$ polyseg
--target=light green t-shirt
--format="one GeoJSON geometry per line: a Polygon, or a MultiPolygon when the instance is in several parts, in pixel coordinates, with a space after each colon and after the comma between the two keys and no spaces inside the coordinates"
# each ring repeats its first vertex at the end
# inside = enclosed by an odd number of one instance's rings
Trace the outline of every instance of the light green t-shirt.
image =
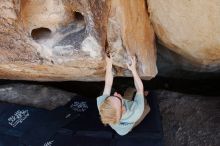
{"type": "MultiPolygon", "coordinates": [[[[140,118],[143,113],[144,109],[144,98],[143,94],[138,94],[138,92],[135,96],[133,101],[128,100],[124,99],[123,100],[123,105],[125,106],[126,110],[127,111],[123,114],[121,119],[119,123],[115,124],[110,124],[111,127],[120,135],[125,135],[132,130],[133,127],[135,123],[140,118]]],[[[100,105],[101,105],[108,95],[103,95],[97,98],[97,104],[98,110],[100,105]]]]}

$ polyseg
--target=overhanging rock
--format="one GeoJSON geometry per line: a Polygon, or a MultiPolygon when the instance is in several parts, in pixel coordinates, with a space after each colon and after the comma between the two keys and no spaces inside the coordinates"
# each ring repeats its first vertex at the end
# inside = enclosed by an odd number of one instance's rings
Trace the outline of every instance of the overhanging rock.
{"type": "Polygon", "coordinates": [[[113,63],[115,71],[115,76],[132,76],[126,68],[126,63],[128,60],[128,55],[136,55],[138,62],[138,70],[143,79],[149,79],[153,77],[157,74],[154,40],[154,34],[148,18],[144,0],[135,1],[129,0],[126,1],[120,0],[49,0],[45,1],[41,0],[10,0],[1,2],[0,7],[0,78],[9,79],[35,80],[42,81],[60,81],[69,80],[94,81],[103,80],[105,73],[105,61],[104,57],[106,51],[113,53],[113,63]]]}

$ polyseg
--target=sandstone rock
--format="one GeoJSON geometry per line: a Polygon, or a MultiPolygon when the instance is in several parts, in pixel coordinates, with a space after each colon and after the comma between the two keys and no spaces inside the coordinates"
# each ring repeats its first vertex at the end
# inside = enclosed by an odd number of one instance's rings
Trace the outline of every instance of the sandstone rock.
{"type": "Polygon", "coordinates": [[[150,18],[152,22],[154,29],[160,41],[168,48],[186,58],[193,64],[197,66],[201,69],[207,70],[219,67],[220,59],[220,28],[219,30],[220,22],[220,1],[216,0],[208,1],[193,1],[191,0],[185,1],[165,0],[167,1],[157,0],[147,0],[148,4],[148,10],[150,14],[150,18]]]}
{"type": "Polygon", "coordinates": [[[125,64],[128,59],[128,54],[137,55],[138,61],[138,68],[139,72],[144,79],[148,79],[153,77],[157,74],[154,41],[154,35],[147,16],[144,0],[136,2],[132,1],[108,0],[46,0],[48,1],[40,0],[2,0],[0,6],[0,78],[9,79],[36,80],[41,81],[46,80],[57,81],[70,80],[93,81],[103,80],[105,73],[105,63],[104,56],[106,50],[113,53],[115,72],[115,76],[131,76],[126,68],[125,64]],[[118,17],[112,29],[112,18],[118,17]],[[114,12],[116,8],[120,10],[120,14],[114,12]],[[130,22],[128,27],[125,22],[130,22]],[[133,14],[129,18],[127,14],[133,14]],[[139,21],[136,25],[136,20],[145,20],[139,21]],[[121,4],[117,6],[114,4],[121,4]],[[113,38],[120,38],[120,40],[113,38]]]}
{"type": "Polygon", "coordinates": [[[142,76],[146,76],[146,78],[150,78],[154,77],[157,73],[156,62],[156,52],[154,42],[154,33],[148,17],[144,0],[140,0],[136,1],[132,0],[111,0],[111,9],[109,18],[107,37],[108,35],[108,43],[111,50],[115,55],[114,59],[116,64],[121,67],[126,68],[126,62],[128,62],[128,54],[132,56],[136,55],[138,62],[138,66],[139,72],[142,76]]]}

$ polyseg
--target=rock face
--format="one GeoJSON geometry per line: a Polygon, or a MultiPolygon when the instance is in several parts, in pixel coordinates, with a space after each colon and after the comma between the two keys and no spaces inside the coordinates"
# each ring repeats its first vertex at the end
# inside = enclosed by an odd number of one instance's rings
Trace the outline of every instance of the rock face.
{"type": "Polygon", "coordinates": [[[168,48],[184,57],[188,60],[193,64],[200,68],[200,70],[206,70],[219,68],[220,58],[220,20],[220,1],[216,0],[208,1],[193,1],[191,0],[185,1],[165,0],[167,1],[159,0],[147,0],[148,4],[148,9],[153,26],[156,33],[160,41],[168,48]]]}
{"type": "Polygon", "coordinates": [[[111,0],[111,6],[109,19],[107,37],[108,35],[108,44],[112,51],[115,56],[115,63],[122,68],[126,68],[127,54],[133,56],[134,54],[138,58],[139,72],[142,76],[148,75],[148,77],[152,77],[157,73],[157,69],[154,63],[156,60],[155,54],[156,54],[154,43],[154,33],[149,20],[146,9],[145,2],[142,0],[135,1],[133,0],[111,0]]]}
{"type": "Polygon", "coordinates": [[[47,0],[48,1],[40,0],[2,0],[0,6],[0,78],[9,79],[36,80],[51,80],[55,81],[68,80],[94,81],[103,80],[105,73],[105,52],[112,52],[113,56],[113,61],[115,72],[115,76],[131,76],[130,72],[126,68],[126,62],[128,62],[128,55],[136,55],[138,62],[138,70],[143,79],[149,79],[153,77],[157,74],[155,49],[154,42],[154,34],[148,18],[144,0],[135,1],[131,0],[126,1],[120,0],[47,0]]]}

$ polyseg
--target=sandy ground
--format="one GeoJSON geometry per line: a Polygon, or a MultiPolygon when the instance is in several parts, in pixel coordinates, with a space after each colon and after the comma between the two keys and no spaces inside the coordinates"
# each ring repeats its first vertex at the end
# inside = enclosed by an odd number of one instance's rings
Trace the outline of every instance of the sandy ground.
{"type": "Polygon", "coordinates": [[[161,90],[157,92],[160,109],[162,115],[162,119],[164,134],[165,146],[220,146],[220,97],[211,97],[195,95],[184,94],[170,91],[161,90]]]}

